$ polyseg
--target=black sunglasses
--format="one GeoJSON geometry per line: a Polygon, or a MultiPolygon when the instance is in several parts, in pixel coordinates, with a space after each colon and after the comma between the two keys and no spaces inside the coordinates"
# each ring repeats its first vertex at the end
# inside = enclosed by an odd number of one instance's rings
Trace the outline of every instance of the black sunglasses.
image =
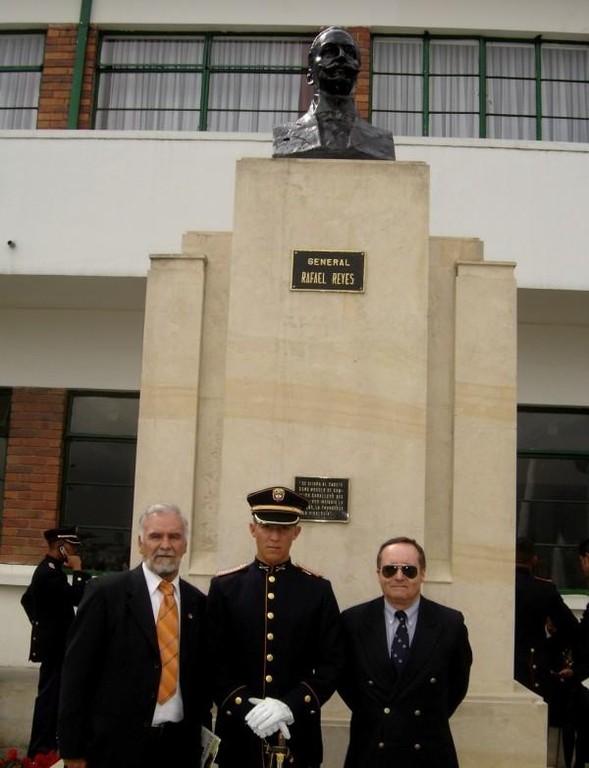
{"type": "Polygon", "coordinates": [[[418,569],[416,566],[412,565],[388,564],[381,567],[380,571],[384,578],[390,578],[395,575],[398,570],[400,570],[404,576],[410,579],[414,579],[418,574],[418,569]]]}

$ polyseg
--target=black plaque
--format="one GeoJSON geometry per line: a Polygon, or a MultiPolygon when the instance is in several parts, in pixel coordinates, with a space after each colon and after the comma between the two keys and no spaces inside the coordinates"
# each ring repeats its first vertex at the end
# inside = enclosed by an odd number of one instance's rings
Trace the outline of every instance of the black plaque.
{"type": "Polygon", "coordinates": [[[348,522],[349,518],[348,511],[348,501],[349,479],[345,478],[311,477],[295,477],[295,491],[309,499],[310,505],[304,516],[304,520],[324,522],[348,522]]]}
{"type": "Polygon", "coordinates": [[[352,251],[318,251],[294,250],[293,254],[291,290],[343,292],[362,293],[364,289],[365,252],[352,251]]]}

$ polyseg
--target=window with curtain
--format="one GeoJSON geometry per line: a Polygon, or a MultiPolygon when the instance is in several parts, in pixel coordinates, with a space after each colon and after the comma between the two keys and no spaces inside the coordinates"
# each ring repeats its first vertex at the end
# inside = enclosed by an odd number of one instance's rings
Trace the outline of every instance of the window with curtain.
{"type": "Polygon", "coordinates": [[[83,560],[85,568],[102,571],[126,569],[129,565],[139,398],[137,394],[99,393],[70,393],[64,456],[61,523],[65,525],[77,525],[83,544],[83,560]]]}
{"type": "Polygon", "coordinates": [[[31,129],[36,127],[38,103],[45,41],[45,36],[41,33],[0,33],[0,129],[31,129]]]}
{"type": "Polygon", "coordinates": [[[537,40],[524,41],[477,39],[450,39],[431,37],[377,37],[373,39],[372,91],[372,119],[375,124],[393,131],[397,135],[417,135],[447,137],[471,137],[532,140],[536,139],[581,142],[589,142],[589,45],[549,42],[537,40]]]}
{"type": "Polygon", "coordinates": [[[586,583],[579,566],[577,552],[578,543],[589,537],[589,411],[580,409],[557,409],[521,407],[518,411],[517,502],[517,535],[529,539],[534,543],[539,559],[536,575],[552,579],[559,588],[578,591],[586,589],[586,583]]]}
{"type": "Polygon", "coordinates": [[[95,128],[101,129],[170,130],[199,130],[255,132],[270,131],[275,124],[296,119],[306,108],[311,95],[305,76],[310,38],[294,37],[251,37],[208,35],[133,36],[105,35],[101,43],[98,88],[95,113],[95,128]]]}

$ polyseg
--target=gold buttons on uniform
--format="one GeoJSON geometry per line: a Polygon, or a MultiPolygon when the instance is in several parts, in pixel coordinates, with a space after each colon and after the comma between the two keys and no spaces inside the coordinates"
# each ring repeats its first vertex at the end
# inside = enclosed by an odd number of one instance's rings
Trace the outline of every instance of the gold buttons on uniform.
{"type": "Polygon", "coordinates": [[[272,662],[274,659],[273,655],[268,653],[266,657],[267,661],[272,662]]]}
{"type": "Polygon", "coordinates": [[[421,716],[421,710],[418,709],[414,711],[414,716],[419,717],[421,716]]]}
{"type": "Polygon", "coordinates": [[[370,686],[374,685],[374,684],[373,680],[369,680],[368,679],[367,684],[370,686]]]}
{"type": "Polygon", "coordinates": [[[269,600],[273,600],[275,596],[274,593],[270,592],[269,592],[267,596],[269,600]]]}
{"type": "Polygon", "coordinates": [[[417,743],[415,744],[414,745],[414,749],[417,751],[421,749],[421,744],[417,743]]]}
{"type": "Polygon", "coordinates": [[[266,675],[265,680],[267,683],[271,683],[273,680],[273,679],[272,675],[266,675]]]}
{"type": "Polygon", "coordinates": [[[308,694],[304,696],[304,702],[306,703],[310,703],[312,699],[312,697],[308,694]]]}
{"type": "Polygon", "coordinates": [[[271,575],[270,575],[268,579],[268,580],[270,583],[274,583],[276,580],[275,576],[271,575]]]}
{"type": "Polygon", "coordinates": [[[241,705],[243,700],[242,699],[241,697],[237,696],[235,699],[235,704],[237,705],[241,705]]]}
{"type": "Polygon", "coordinates": [[[267,618],[271,620],[274,619],[274,613],[270,612],[268,613],[267,614],[267,618]]]}
{"type": "Polygon", "coordinates": [[[379,749],[384,749],[384,745],[385,746],[383,742],[379,742],[377,746],[378,746],[379,749]]]}
{"type": "Polygon", "coordinates": [[[429,679],[431,684],[435,684],[437,682],[437,678],[433,677],[429,679]]]}
{"type": "Polygon", "coordinates": [[[272,641],[274,638],[274,634],[272,633],[268,633],[267,635],[267,639],[270,641],[272,641]]]}
{"type": "Polygon", "coordinates": [[[384,714],[390,714],[390,710],[391,711],[389,707],[385,707],[383,710],[384,714]]]}

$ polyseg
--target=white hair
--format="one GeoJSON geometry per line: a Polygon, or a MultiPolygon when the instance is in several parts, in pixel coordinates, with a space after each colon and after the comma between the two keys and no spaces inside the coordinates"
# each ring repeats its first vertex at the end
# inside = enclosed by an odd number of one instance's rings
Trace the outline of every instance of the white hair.
{"type": "Polygon", "coordinates": [[[151,516],[164,514],[171,512],[177,515],[182,522],[185,536],[187,539],[189,526],[188,522],[177,505],[169,503],[157,503],[148,507],[143,513],[139,519],[138,523],[139,529],[139,538],[142,542],[144,533],[146,520],[151,516]]]}

